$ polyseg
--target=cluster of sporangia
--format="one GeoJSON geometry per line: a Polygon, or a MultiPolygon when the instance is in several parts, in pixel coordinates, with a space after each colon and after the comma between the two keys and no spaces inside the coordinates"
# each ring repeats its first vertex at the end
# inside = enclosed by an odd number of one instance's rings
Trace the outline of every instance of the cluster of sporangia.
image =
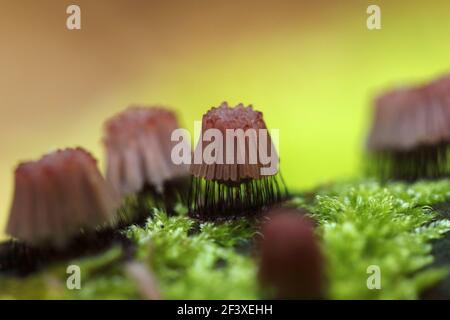
{"type": "MultiPolygon", "coordinates": [[[[171,161],[171,132],[179,126],[174,113],[162,108],[133,107],[107,121],[105,128],[105,139],[107,166],[106,180],[102,177],[92,156],[81,148],[56,151],[36,161],[19,164],[15,176],[15,193],[7,230],[10,235],[33,246],[63,246],[77,234],[111,224],[123,196],[145,192],[164,205],[166,210],[170,212],[176,200],[187,204],[190,216],[204,220],[227,219],[238,216],[244,217],[269,210],[262,228],[259,277],[262,284],[275,290],[275,296],[282,298],[324,298],[324,262],[314,230],[314,223],[302,212],[277,206],[287,199],[287,191],[278,172],[269,176],[261,176],[260,169],[263,165],[260,160],[250,163],[247,157],[244,163],[195,163],[190,166],[176,165],[171,161]],[[183,182],[191,173],[189,193],[183,182]]],[[[440,177],[448,173],[447,150],[450,139],[450,77],[445,77],[422,86],[398,89],[376,99],[374,123],[368,139],[368,149],[377,159],[377,171],[382,178],[411,179],[440,177]]],[[[261,113],[240,104],[234,108],[224,103],[203,115],[202,133],[212,128],[224,133],[228,129],[267,129],[261,113]]],[[[247,141],[234,152],[248,154],[251,141],[247,141]]],[[[202,152],[208,144],[199,144],[195,150],[202,152]]],[[[265,145],[272,145],[269,135],[265,145]]],[[[224,151],[227,142],[223,140],[224,151]]]]}
{"type": "MultiPolygon", "coordinates": [[[[38,248],[52,248],[63,250],[69,247],[71,242],[85,234],[117,227],[119,208],[123,199],[132,194],[153,198],[155,207],[161,205],[169,212],[173,212],[174,205],[180,201],[188,206],[190,216],[204,220],[226,219],[260,213],[281,202],[287,198],[287,191],[277,171],[270,176],[260,175],[260,168],[264,166],[258,157],[256,163],[246,158],[244,163],[226,164],[214,164],[201,162],[192,165],[190,171],[192,176],[190,186],[184,182],[190,177],[187,165],[175,165],[170,156],[175,143],[171,138],[172,132],[180,127],[175,114],[167,109],[156,107],[132,107],[106,121],[104,143],[106,153],[106,178],[102,176],[92,155],[81,148],[58,150],[43,156],[40,160],[20,163],[15,172],[15,193],[6,232],[22,243],[38,248]]],[[[233,108],[224,103],[217,108],[213,108],[204,115],[202,132],[214,127],[224,133],[229,129],[266,129],[261,113],[248,106],[239,105],[233,108]]],[[[249,154],[250,144],[256,141],[246,140],[242,146],[236,141],[240,153],[249,154]]],[[[126,269],[134,275],[142,274],[142,266],[126,269]]],[[[270,136],[266,136],[266,146],[271,145],[270,136]]]]}

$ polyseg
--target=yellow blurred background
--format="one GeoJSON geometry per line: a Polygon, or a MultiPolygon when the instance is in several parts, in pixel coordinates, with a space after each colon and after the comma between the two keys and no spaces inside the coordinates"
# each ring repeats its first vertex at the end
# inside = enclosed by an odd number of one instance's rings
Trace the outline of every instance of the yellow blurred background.
{"type": "Polygon", "coordinates": [[[191,128],[193,120],[199,120],[205,110],[223,101],[251,103],[262,112],[269,127],[280,129],[280,152],[284,177],[291,189],[302,189],[335,179],[358,175],[371,98],[383,88],[404,82],[419,81],[447,72],[450,66],[450,1],[298,1],[253,0],[249,1],[179,0],[166,1],[94,0],[53,0],[27,1],[1,0],[0,23],[0,229],[6,220],[13,189],[13,171],[18,161],[31,159],[58,147],[82,146],[93,152],[103,164],[101,138],[102,121],[132,103],[152,104],[159,103],[174,107],[178,112],[185,127],[191,128]],[[81,6],[82,30],[66,30],[66,9],[71,3],[81,6]],[[370,3],[380,5],[382,29],[370,31],[366,28],[367,8],[370,3]]]}

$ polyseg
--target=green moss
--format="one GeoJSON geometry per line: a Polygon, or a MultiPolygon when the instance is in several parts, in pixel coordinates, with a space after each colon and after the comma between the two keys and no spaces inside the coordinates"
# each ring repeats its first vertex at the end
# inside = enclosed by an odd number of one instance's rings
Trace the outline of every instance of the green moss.
{"type": "Polygon", "coordinates": [[[124,275],[121,263],[119,261],[122,253],[120,248],[114,247],[98,256],[75,260],[65,263],[50,266],[48,269],[24,278],[20,278],[0,277],[0,299],[109,299],[132,298],[139,298],[135,284],[124,275]],[[80,267],[81,273],[81,290],[68,290],[66,283],[68,277],[67,268],[70,265],[76,265],[80,267]]]}
{"type": "Polygon", "coordinates": [[[432,222],[436,215],[430,206],[449,198],[450,183],[446,180],[433,183],[419,183],[409,186],[405,184],[395,183],[383,186],[375,182],[349,183],[338,184],[320,191],[313,201],[309,203],[303,202],[320,224],[318,231],[323,241],[323,246],[327,261],[327,270],[330,285],[329,294],[331,298],[360,299],[385,298],[392,299],[396,298],[409,299],[417,298],[420,292],[443,277],[447,270],[423,269],[432,262],[430,239],[437,239],[450,229],[450,223],[446,220],[432,222]],[[368,276],[367,267],[371,265],[378,265],[381,271],[381,290],[368,290],[366,283],[368,276]]]}
{"type": "MultiPolygon", "coordinates": [[[[435,182],[422,182],[411,185],[396,183],[381,185],[374,181],[363,181],[339,183],[319,188],[314,195],[298,196],[290,202],[291,206],[306,207],[319,224],[317,231],[327,262],[328,293],[330,298],[337,299],[347,298],[372,299],[400,298],[413,299],[418,298],[421,292],[444,277],[448,269],[430,269],[432,261],[430,240],[440,237],[450,229],[449,221],[436,219],[436,213],[431,207],[450,199],[450,181],[443,180],[435,182]],[[381,290],[369,290],[365,284],[369,275],[366,271],[369,265],[378,265],[381,271],[381,290]]],[[[242,219],[220,224],[208,223],[199,223],[186,217],[186,208],[178,206],[176,216],[168,217],[164,212],[151,208],[151,202],[145,199],[140,203],[134,198],[127,202],[121,212],[126,216],[132,216],[136,208],[152,213],[144,227],[132,226],[122,232],[137,245],[136,259],[148,264],[155,274],[164,298],[171,299],[249,299],[263,297],[257,282],[257,261],[251,249],[258,230],[258,221],[242,219]]],[[[102,255],[53,266],[41,272],[23,279],[0,277],[0,298],[53,298],[76,299],[140,298],[135,283],[127,277],[120,259],[122,248],[113,248],[102,255]],[[68,264],[78,264],[82,271],[82,290],[68,290],[65,285],[67,277],[66,268],[68,264]]]]}
{"type": "Polygon", "coordinates": [[[126,234],[139,244],[139,257],[147,260],[156,274],[165,298],[173,299],[250,299],[258,297],[255,275],[255,264],[250,256],[237,253],[234,247],[239,243],[249,242],[255,231],[252,225],[245,220],[234,221],[220,224],[204,223],[196,227],[200,230],[195,233],[195,222],[184,215],[169,218],[164,212],[156,211],[153,218],[149,220],[144,228],[133,226],[128,229],[126,234]]]}

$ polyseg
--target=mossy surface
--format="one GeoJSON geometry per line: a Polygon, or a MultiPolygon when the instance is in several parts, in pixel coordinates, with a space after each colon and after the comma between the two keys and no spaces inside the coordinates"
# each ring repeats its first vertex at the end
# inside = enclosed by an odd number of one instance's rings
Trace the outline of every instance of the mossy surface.
{"type": "MultiPolygon", "coordinates": [[[[432,182],[421,182],[410,185],[399,183],[380,184],[374,181],[357,181],[338,183],[321,187],[313,192],[297,196],[286,205],[306,208],[318,223],[317,231],[327,263],[328,297],[334,299],[418,299],[423,291],[441,281],[447,275],[449,266],[440,264],[439,268],[433,268],[432,241],[442,237],[450,228],[450,221],[439,218],[433,207],[450,200],[450,180],[432,182]],[[381,290],[369,290],[366,283],[369,276],[366,269],[371,265],[379,266],[381,271],[381,290]]],[[[257,284],[257,245],[261,220],[235,220],[219,224],[198,222],[187,217],[185,208],[178,206],[176,215],[168,217],[164,212],[151,207],[150,201],[143,201],[145,209],[151,216],[143,226],[134,225],[121,231],[136,244],[136,255],[134,259],[145,263],[154,274],[164,299],[255,299],[265,297],[266,293],[257,284]]],[[[24,278],[0,276],[0,298],[117,299],[140,298],[138,287],[125,270],[120,247],[114,247],[100,255],[56,264],[24,278]],[[81,290],[67,290],[67,265],[79,265],[81,272],[81,290]]],[[[135,206],[128,203],[122,211],[132,215],[135,206]]]]}

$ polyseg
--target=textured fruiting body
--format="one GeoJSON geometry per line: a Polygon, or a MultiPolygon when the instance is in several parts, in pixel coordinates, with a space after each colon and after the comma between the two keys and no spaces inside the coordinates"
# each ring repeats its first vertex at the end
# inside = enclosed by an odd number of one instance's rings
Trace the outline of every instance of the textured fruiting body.
{"type": "MultiPolygon", "coordinates": [[[[258,133],[262,130],[267,130],[266,126],[263,120],[262,113],[254,110],[251,106],[246,107],[240,104],[235,107],[230,107],[227,103],[223,103],[219,107],[210,109],[203,117],[202,122],[202,135],[205,139],[206,132],[209,130],[216,130],[218,135],[220,131],[221,140],[218,152],[213,155],[215,161],[212,163],[207,163],[203,158],[201,163],[195,163],[191,165],[190,172],[196,177],[228,183],[238,183],[246,179],[257,179],[262,178],[260,168],[264,167],[258,154],[259,148],[258,144],[259,140],[258,133]],[[236,135],[240,134],[236,131],[240,129],[242,134],[249,133],[245,139],[245,143],[238,143],[237,138],[227,139],[227,130],[232,130],[236,135]],[[256,151],[256,158],[251,164],[250,159],[250,154],[252,150],[256,151]],[[256,135],[250,135],[251,128],[256,135]],[[238,161],[240,156],[242,156],[242,161],[238,161]],[[229,158],[228,164],[227,157],[229,158]]],[[[210,145],[208,142],[198,143],[195,152],[204,155],[210,145]]],[[[266,139],[267,153],[271,153],[269,149],[271,144],[270,136],[267,134],[266,139]]],[[[210,132],[214,135],[214,131],[210,132]]]]}
{"type": "MultiPolygon", "coordinates": [[[[155,107],[131,107],[126,110],[114,116],[106,122],[104,142],[106,148],[107,170],[106,178],[122,196],[138,193],[140,198],[145,198],[149,195],[153,200],[153,205],[164,208],[167,212],[172,212],[175,205],[178,201],[186,202],[189,185],[189,174],[187,165],[174,163],[171,158],[172,147],[177,143],[171,141],[172,132],[180,127],[174,113],[163,108],[155,107]]],[[[141,209],[138,217],[120,217],[124,220],[145,220],[148,215],[145,209],[141,209]]]]}
{"type": "Polygon", "coordinates": [[[104,140],[107,154],[107,179],[122,194],[137,193],[146,187],[152,187],[157,193],[163,193],[165,182],[187,175],[187,167],[182,165],[175,165],[171,159],[171,152],[173,145],[171,135],[174,130],[179,128],[178,122],[174,113],[163,108],[151,107],[131,107],[123,112],[118,114],[107,121],[105,127],[105,136],[104,140]]]}
{"type": "Polygon", "coordinates": [[[231,108],[225,101],[219,107],[210,109],[203,117],[201,137],[196,147],[190,169],[192,176],[189,210],[192,216],[211,220],[249,214],[258,213],[261,209],[281,201],[287,196],[287,192],[278,170],[278,156],[273,145],[261,113],[241,104],[231,108]]]}
{"type": "Polygon", "coordinates": [[[73,236],[81,230],[92,230],[112,219],[118,204],[118,198],[113,190],[102,177],[97,167],[95,159],[86,151],[80,148],[56,151],[44,156],[40,160],[21,163],[15,171],[15,191],[9,220],[6,232],[16,238],[30,244],[48,244],[62,246],[73,236]]]}
{"type": "Polygon", "coordinates": [[[374,105],[374,119],[371,131],[368,138],[367,144],[369,152],[376,158],[376,172],[384,178],[411,180],[423,178],[436,178],[448,175],[448,159],[447,154],[450,141],[450,77],[444,77],[424,85],[393,90],[377,98],[374,105]]]}
{"type": "Polygon", "coordinates": [[[323,257],[321,253],[319,243],[315,235],[313,222],[299,211],[292,209],[277,209],[268,215],[268,221],[262,226],[262,234],[259,276],[260,282],[264,287],[272,289],[277,298],[288,299],[318,299],[323,298],[324,292],[324,268],[323,257]]]}

